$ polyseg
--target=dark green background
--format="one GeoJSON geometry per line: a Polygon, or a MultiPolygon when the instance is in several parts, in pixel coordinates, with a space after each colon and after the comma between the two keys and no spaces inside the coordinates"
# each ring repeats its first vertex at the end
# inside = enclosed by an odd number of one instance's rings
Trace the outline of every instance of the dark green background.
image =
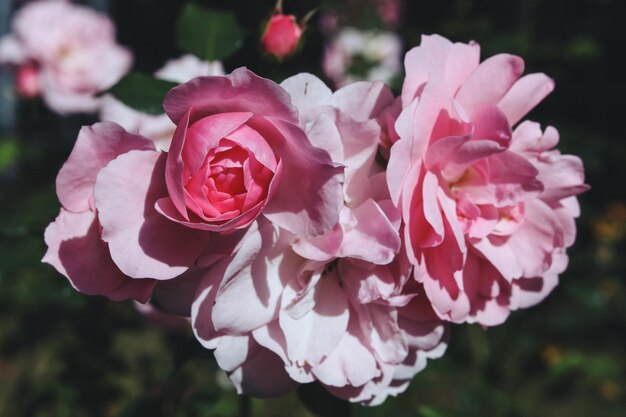
{"type": "MultiPolygon", "coordinates": [[[[544,71],[557,81],[557,89],[529,118],[557,127],[561,133],[560,150],[583,157],[591,190],[580,198],[582,207],[577,244],[570,250],[571,264],[556,290],[540,306],[513,314],[505,324],[485,331],[477,326],[454,326],[448,353],[417,376],[406,393],[376,408],[352,406],[352,415],[390,417],[410,415],[429,417],[553,416],[559,417],[626,416],[626,308],[625,266],[626,202],[624,179],[626,140],[624,136],[626,81],[624,59],[626,2],[619,0],[412,1],[408,1],[399,30],[407,48],[418,44],[420,33],[438,33],[458,41],[476,40],[482,45],[483,57],[500,52],[517,53],[526,59],[527,72],[544,71]]],[[[161,328],[139,316],[131,303],[117,303],[76,293],[51,267],[39,263],[45,249],[41,233],[58,211],[53,178],[69,152],[81,124],[95,122],[91,115],[61,118],[47,111],[39,102],[18,102],[16,126],[0,120],[0,417],[197,416],[235,416],[246,408],[249,415],[283,417],[310,416],[295,394],[281,399],[243,401],[223,381],[209,351],[202,349],[188,330],[176,331],[161,328]]],[[[184,2],[171,0],[110,0],[109,8],[117,23],[119,40],[135,50],[137,70],[152,71],[179,54],[174,36],[174,21],[184,2]]],[[[320,75],[323,39],[312,23],[305,46],[297,57],[281,65],[261,59],[257,45],[260,19],[267,18],[272,1],[232,1],[198,2],[233,11],[248,34],[244,47],[225,63],[228,71],[243,64],[265,76],[279,80],[302,69],[320,75]]],[[[370,27],[378,23],[370,6],[356,5],[343,23],[370,27]]],[[[285,9],[301,16],[321,2],[314,0],[285,0],[285,9]]],[[[357,1],[327,2],[325,7],[348,7],[357,1]]]]}

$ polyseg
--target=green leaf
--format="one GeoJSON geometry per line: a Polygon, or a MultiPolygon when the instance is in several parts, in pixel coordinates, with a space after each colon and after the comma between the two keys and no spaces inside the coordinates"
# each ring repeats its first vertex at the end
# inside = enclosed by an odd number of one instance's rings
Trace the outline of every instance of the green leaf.
{"type": "Polygon", "coordinates": [[[16,164],[19,156],[19,145],[17,141],[13,139],[2,139],[0,142],[0,172],[12,167],[16,164]]]}
{"type": "Polygon", "coordinates": [[[238,24],[233,14],[204,8],[189,2],[182,11],[177,23],[178,46],[202,59],[210,61],[217,60],[222,60],[233,54],[241,45],[243,41],[244,33],[238,24]]]}
{"type": "Polygon", "coordinates": [[[164,113],[162,105],[166,93],[172,88],[179,84],[176,83],[157,79],[149,75],[141,73],[135,72],[126,76],[118,83],[109,90],[109,93],[128,106],[134,109],[142,112],[156,115],[164,113]]]}

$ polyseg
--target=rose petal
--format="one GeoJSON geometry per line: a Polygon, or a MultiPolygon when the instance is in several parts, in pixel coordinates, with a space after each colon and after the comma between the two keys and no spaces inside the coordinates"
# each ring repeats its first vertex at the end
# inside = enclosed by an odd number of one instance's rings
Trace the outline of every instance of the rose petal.
{"type": "Polygon", "coordinates": [[[117,124],[109,122],[101,122],[89,127],[82,127],[71,154],[60,170],[56,180],[57,194],[62,205],[68,210],[76,213],[88,210],[93,207],[93,189],[98,173],[112,160],[118,156],[132,150],[155,150],[154,144],[148,139],[127,132],[117,124]]]}
{"type": "Polygon", "coordinates": [[[228,112],[251,112],[258,115],[280,118],[297,124],[298,118],[297,110],[293,107],[288,93],[278,85],[267,79],[258,76],[245,68],[238,68],[229,75],[225,76],[219,76],[199,77],[172,89],[165,97],[164,106],[166,112],[177,126],[185,114],[193,107],[203,116],[228,112]]]}
{"type": "Polygon", "coordinates": [[[76,214],[61,209],[58,218],[47,227],[44,236],[48,249],[42,261],[51,265],[60,273],[66,276],[75,289],[88,295],[103,295],[115,300],[121,300],[132,298],[145,303],[149,297],[156,283],[152,280],[133,280],[122,273],[111,259],[107,245],[100,237],[100,227],[95,213],[90,211],[76,214]]]}
{"type": "Polygon", "coordinates": [[[104,240],[108,242],[112,257],[119,268],[129,276],[139,278],[148,277],[161,280],[174,278],[187,270],[196,260],[208,242],[208,234],[187,228],[165,218],[154,209],[155,202],[167,194],[164,177],[166,155],[151,151],[132,151],[115,159],[101,171],[97,178],[94,193],[103,229],[102,235],[104,240]]]}

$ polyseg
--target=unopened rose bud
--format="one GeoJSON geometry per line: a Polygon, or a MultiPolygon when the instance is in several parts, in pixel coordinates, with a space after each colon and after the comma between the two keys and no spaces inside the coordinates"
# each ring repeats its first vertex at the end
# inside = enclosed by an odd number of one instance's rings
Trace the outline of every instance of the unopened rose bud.
{"type": "Polygon", "coordinates": [[[27,63],[21,66],[20,66],[16,74],[15,85],[16,91],[21,97],[28,98],[33,98],[39,96],[41,92],[40,85],[40,71],[36,64],[32,63],[27,63]]]}
{"type": "Polygon", "coordinates": [[[291,55],[296,49],[303,33],[303,29],[296,21],[295,15],[285,15],[281,13],[276,13],[271,18],[263,34],[261,42],[263,51],[279,59],[283,59],[291,55]]]}

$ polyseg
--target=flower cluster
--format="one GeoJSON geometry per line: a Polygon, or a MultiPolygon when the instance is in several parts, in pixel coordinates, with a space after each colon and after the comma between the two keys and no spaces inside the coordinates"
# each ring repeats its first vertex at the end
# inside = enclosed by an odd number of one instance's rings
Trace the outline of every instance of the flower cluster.
{"type": "Polygon", "coordinates": [[[132,62],[132,53],[115,43],[115,27],[109,18],[84,6],[75,5],[64,0],[44,0],[30,3],[20,9],[13,20],[13,32],[0,39],[0,64],[9,64],[17,67],[16,80],[16,91],[24,97],[42,96],[48,106],[58,113],[93,112],[97,110],[99,102],[95,95],[111,87],[130,69],[132,62]]]}
{"type": "Polygon", "coordinates": [[[447,349],[449,323],[478,323],[487,327],[503,323],[511,311],[540,302],[556,285],[567,264],[566,249],[573,244],[578,207],[576,195],[586,190],[581,159],[557,151],[558,131],[521,119],[553,89],[553,81],[542,73],[522,76],[524,63],[519,57],[501,54],[480,62],[478,44],[453,43],[437,35],[423,37],[421,45],[409,51],[405,59],[406,75],[399,98],[381,81],[353,83],[333,91],[312,74],[300,73],[277,84],[240,67],[228,75],[199,76],[169,91],[163,104],[173,128],[169,142],[158,151],[153,141],[107,121],[83,128],[72,152],[57,178],[57,193],[63,208],[45,233],[48,250],[44,258],[83,293],[148,302],[162,313],[187,317],[199,342],[211,351],[239,391],[261,396],[279,395],[302,383],[317,381],[332,393],[349,401],[376,404],[405,390],[413,376],[447,349]]]}

